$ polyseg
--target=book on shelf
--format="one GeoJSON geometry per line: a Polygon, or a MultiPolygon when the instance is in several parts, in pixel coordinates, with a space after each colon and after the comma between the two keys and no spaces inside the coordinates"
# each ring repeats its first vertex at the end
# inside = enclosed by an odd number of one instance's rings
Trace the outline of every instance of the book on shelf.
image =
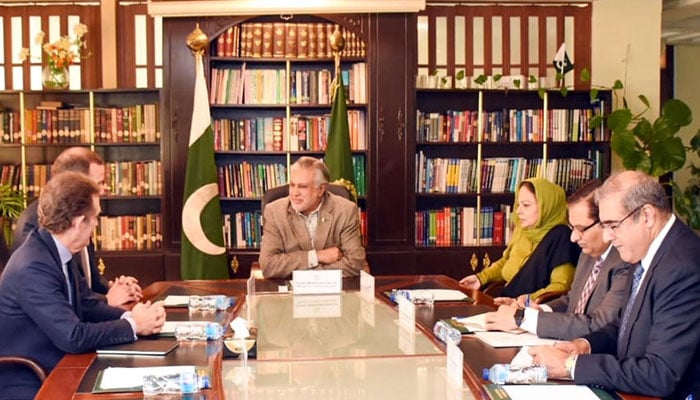
{"type": "Polygon", "coordinates": [[[285,57],[295,57],[297,54],[297,24],[293,23],[285,23],[285,57]]]}
{"type": "Polygon", "coordinates": [[[273,39],[272,50],[272,57],[281,58],[285,56],[285,24],[280,22],[276,22],[272,24],[273,32],[272,41],[273,39]]]}
{"type": "Polygon", "coordinates": [[[309,57],[309,24],[305,23],[298,23],[297,26],[297,52],[296,57],[301,58],[305,58],[309,57]]]}
{"type": "Polygon", "coordinates": [[[262,48],[261,52],[261,56],[269,58],[273,57],[273,38],[274,32],[273,23],[269,22],[261,23],[261,30],[262,34],[261,43],[262,48]]]}

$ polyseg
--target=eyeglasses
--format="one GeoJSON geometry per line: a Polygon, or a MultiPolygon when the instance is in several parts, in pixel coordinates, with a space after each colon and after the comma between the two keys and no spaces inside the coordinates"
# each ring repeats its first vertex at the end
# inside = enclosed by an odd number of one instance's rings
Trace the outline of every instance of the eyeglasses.
{"type": "Polygon", "coordinates": [[[569,228],[573,231],[575,231],[581,234],[582,234],[600,222],[597,218],[595,221],[587,226],[583,227],[579,227],[568,224],[569,228]]]}
{"type": "Polygon", "coordinates": [[[633,215],[642,208],[645,204],[642,204],[633,210],[624,217],[621,219],[617,221],[604,221],[600,223],[602,228],[608,230],[613,231],[613,232],[617,230],[622,223],[633,215]]]}

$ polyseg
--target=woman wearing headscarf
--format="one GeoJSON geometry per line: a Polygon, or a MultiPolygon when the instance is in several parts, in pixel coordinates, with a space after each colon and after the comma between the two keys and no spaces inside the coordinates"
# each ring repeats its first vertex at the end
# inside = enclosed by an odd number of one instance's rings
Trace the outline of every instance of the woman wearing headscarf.
{"type": "Polygon", "coordinates": [[[556,291],[568,291],[574,276],[576,263],[580,253],[580,247],[570,241],[571,230],[568,226],[565,192],[561,187],[541,178],[529,178],[520,183],[516,196],[513,213],[514,229],[512,238],[501,258],[477,274],[464,277],[459,283],[471,289],[478,289],[491,282],[506,282],[499,296],[515,298],[521,295],[529,294],[531,299],[535,300],[544,293],[556,291]]]}

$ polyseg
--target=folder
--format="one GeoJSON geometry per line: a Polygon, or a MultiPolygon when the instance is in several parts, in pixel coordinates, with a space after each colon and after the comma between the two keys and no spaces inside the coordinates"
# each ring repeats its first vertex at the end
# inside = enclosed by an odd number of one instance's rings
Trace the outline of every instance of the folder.
{"type": "Polygon", "coordinates": [[[153,356],[164,356],[179,346],[178,341],[168,340],[146,340],[142,339],[131,343],[101,347],[96,350],[97,354],[104,355],[130,355],[153,356]]]}

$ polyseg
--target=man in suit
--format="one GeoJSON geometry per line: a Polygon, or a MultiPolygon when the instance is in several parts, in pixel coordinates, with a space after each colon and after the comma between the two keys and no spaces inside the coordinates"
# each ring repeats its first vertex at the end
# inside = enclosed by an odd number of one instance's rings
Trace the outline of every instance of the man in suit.
{"type": "MultiPolygon", "coordinates": [[[[53,177],[41,191],[38,207],[40,228],[33,230],[11,257],[0,279],[0,354],[27,357],[39,363],[49,373],[65,354],[92,351],[102,346],[133,342],[140,335],[149,335],[159,332],[165,320],[165,311],[161,303],[137,303],[130,312],[110,306],[95,296],[80,273],[72,256],[86,246],[97,223],[100,210],[98,186],[85,175],[74,172],[64,172],[53,177]]],[[[0,371],[0,399],[32,399],[40,385],[38,378],[29,370],[22,366],[1,366],[0,371]]]]}
{"type": "MultiPolygon", "coordinates": [[[[142,299],[141,289],[136,278],[128,276],[121,276],[111,282],[104,283],[95,261],[95,246],[91,240],[87,247],[83,249],[77,261],[80,266],[79,270],[87,280],[90,288],[95,292],[103,296],[108,303],[113,306],[122,306],[127,303],[142,299]]],[[[80,172],[92,179],[98,186],[100,190],[100,195],[104,194],[105,163],[100,155],[86,147],[70,147],[59,154],[54,161],[51,168],[52,176],[65,171],[80,172]]],[[[18,219],[13,234],[13,245],[15,249],[21,244],[32,230],[38,226],[37,203],[36,200],[24,210],[18,219]]]]}
{"type": "Polygon", "coordinates": [[[259,260],[264,278],[289,278],[294,270],[327,269],[342,269],[344,277],[359,275],[365,259],[365,251],[362,244],[357,204],[326,191],[330,173],[322,161],[312,157],[302,157],[290,166],[289,196],[272,202],[266,205],[263,211],[263,235],[259,260]]]}
{"type": "Polygon", "coordinates": [[[618,252],[603,236],[603,230],[599,223],[597,206],[594,200],[594,192],[602,183],[598,180],[590,180],[567,198],[568,217],[571,230],[571,241],[577,243],[582,251],[570,291],[566,294],[546,304],[532,304],[524,309],[524,299],[519,299],[519,305],[514,299],[502,298],[495,299],[497,304],[502,304],[497,312],[488,313],[486,317],[487,327],[494,330],[509,330],[519,327],[540,336],[562,339],[573,339],[592,332],[619,318],[620,311],[627,301],[629,294],[630,277],[628,265],[620,259],[618,252]]]}
{"type": "Polygon", "coordinates": [[[663,188],[657,180],[639,171],[625,171],[608,179],[596,193],[601,224],[605,235],[618,250],[622,259],[634,266],[630,297],[619,322],[613,322],[595,332],[570,342],[563,342],[553,346],[541,346],[530,349],[536,363],[546,365],[551,378],[572,377],[576,384],[596,385],[619,391],[675,399],[685,399],[689,395],[700,396],[700,249],[700,237],[674,216],[663,188]]]}

